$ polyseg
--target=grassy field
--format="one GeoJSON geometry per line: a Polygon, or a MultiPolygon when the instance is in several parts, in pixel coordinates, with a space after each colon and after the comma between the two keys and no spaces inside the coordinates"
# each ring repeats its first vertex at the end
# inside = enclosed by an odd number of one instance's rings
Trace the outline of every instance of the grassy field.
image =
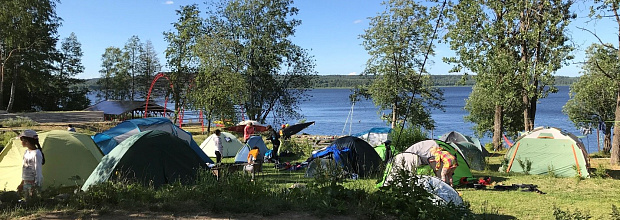
{"type": "MultiPolygon", "coordinates": [[[[535,184],[542,193],[519,191],[495,191],[491,186],[484,190],[465,188],[457,188],[475,216],[470,218],[485,219],[563,219],[578,219],[583,216],[593,219],[620,219],[620,213],[612,214],[612,205],[620,206],[620,167],[610,167],[608,158],[591,159],[593,165],[592,178],[582,179],[576,177],[568,178],[558,178],[550,176],[511,174],[497,172],[503,154],[496,154],[488,158],[487,171],[472,171],[475,177],[489,176],[497,184],[509,185],[514,184],[535,184]]],[[[296,213],[310,213],[309,216],[319,216],[319,218],[378,218],[368,214],[369,210],[349,210],[342,212],[336,209],[328,215],[311,211],[313,206],[324,207],[321,203],[307,205],[311,208],[287,204],[291,201],[275,201],[284,198],[290,198],[280,192],[286,191],[294,184],[299,183],[309,185],[316,184],[314,179],[303,177],[305,171],[278,171],[272,163],[267,163],[253,185],[244,182],[242,187],[264,187],[275,196],[263,199],[267,203],[274,203],[264,207],[277,209],[253,213],[252,218],[259,216],[278,216],[278,218],[297,218],[287,210],[292,210],[296,213]],[[281,210],[284,206],[286,210],[281,210]]],[[[82,213],[93,208],[95,213],[104,215],[112,210],[126,210],[136,213],[131,205],[127,206],[121,204],[113,207],[106,205],[101,207],[82,201],[84,197],[80,197],[79,205],[71,204],[38,207],[37,209],[4,208],[0,217],[11,218],[22,216],[42,216],[55,217],[49,213],[69,213],[68,218],[80,218],[83,216],[70,213],[82,213]]],[[[357,198],[355,192],[362,192],[370,198],[379,191],[375,186],[377,179],[363,179],[361,180],[342,180],[339,184],[346,189],[345,193],[354,195],[336,195],[345,199],[357,198]]],[[[161,197],[167,193],[158,191],[153,194],[154,199],[159,200],[158,204],[133,205],[137,207],[146,206],[150,212],[149,216],[169,216],[176,206],[160,209],[162,201],[179,203],[167,197],[161,197]]],[[[225,210],[205,212],[201,206],[184,208],[181,212],[206,218],[217,216],[230,217],[225,210]]],[[[78,132],[93,134],[98,131],[105,130],[107,125],[77,125],[78,132]]],[[[200,127],[183,127],[193,133],[195,141],[199,144],[209,135],[202,134],[200,127]]],[[[307,154],[290,157],[283,157],[281,161],[296,162],[305,161],[307,154]]],[[[64,125],[37,125],[36,130],[65,129],[64,125]]],[[[311,149],[311,142],[299,137],[297,149],[311,149]]],[[[233,162],[233,158],[225,158],[223,162],[229,164],[233,162]]],[[[179,199],[178,194],[188,193],[192,191],[175,192],[175,198],[179,199]]],[[[16,127],[11,130],[22,130],[27,128],[16,127]]],[[[368,206],[361,205],[356,207],[363,209],[368,206]]],[[[112,214],[113,217],[128,217],[112,214]]],[[[316,194],[315,190],[307,192],[311,194],[316,194]]],[[[227,197],[225,191],[221,196],[227,197]]],[[[329,200],[323,201],[332,205],[329,200]]],[[[189,199],[194,195],[187,195],[189,199]]],[[[233,194],[229,198],[236,198],[233,194]]],[[[236,193],[234,188],[231,193],[236,193]]]]}

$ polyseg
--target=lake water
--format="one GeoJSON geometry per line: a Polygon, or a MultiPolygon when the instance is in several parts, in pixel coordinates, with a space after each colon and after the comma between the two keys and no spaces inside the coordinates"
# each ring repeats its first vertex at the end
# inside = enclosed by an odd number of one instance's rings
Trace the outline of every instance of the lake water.
{"type": "MultiPolygon", "coordinates": [[[[363,100],[356,103],[353,109],[353,123],[344,126],[352,107],[348,97],[351,92],[347,89],[318,89],[308,92],[313,97],[308,101],[299,105],[307,121],[316,121],[316,123],[303,131],[308,134],[323,135],[333,135],[352,134],[364,131],[374,127],[387,126],[387,123],[380,120],[380,115],[371,100],[363,100]]],[[[466,135],[475,136],[472,128],[474,124],[465,122],[463,118],[468,112],[464,110],[465,100],[471,92],[472,87],[443,87],[445,100],[443,104],[445,111],[437,110],[432,110],[432,116],[436,123],[436,130],[427,132],[435,138],[447,132],[456,131],[466,135]]],[[[538,104],[535,123],[535,127],[542,126],[558,127],[579,136],[583,136],[563,112],[562,108],[569,98],[569,86],[558,86],[559,92],[548,96],[538,104]]],[[[597,152],[596,131],[591,134],[580,139],[584,142],[588,152],[597,152]]],[[[491,142],[490,137],[481,137],[482,144],[491,142]]],[[[289,121],[291,125],[297,121],[289,121]]]]}
{"type": "MultiPolygon", "coordinates": [[[[315,124],[307,128],[302,132],[314,135],[344,135],[353,134],[367,130],[373,127],[384,127],[389,125],[380,119],[380,113],[371,100],[362,100],[356,103],[353,109],[349,99],[350,89],[315,89],[308,92],[310,96],[309,100],[299,105],[305,121],[315,121],[315,124]],[[352,112],[352,118],[347,119],[352,112]]],[[[467,113],[463,108],[465,104],[465,100],[471,92],[472,87],[443,87],[445,100],[443,104],[445,111],[433,110],[432,116],[436,123],[436,129],[427,133],[435,138],[451,131],[457,131],[465,135],[475,136],[472,128],[473,124],[465,122],[463,118],[467,113]]],[[[561,128],[578,136],[583,136],[563,112],[562,108],[569,98],[569,86],[558,86],[559,93],[551,94],[546,98],[541,100],[537,107],[535,126],[548,126],[561,128]]],[[[589,135],[581,139],[584,143],[588,152],[597,152],[596,131],[589,135]]],[[[183,118],[198,121],[197,115],[190,112],[183,118]]],[[[484,144],[491,141],[490,137],[482,137],[480,141],[484,144]]],[[[295,124],[299,120],[286,120],[290,124],[295,124]]],[[[156,99],[157,103],[163,105],[163,100],[156,99]]],[[[266,121],[273,124],[273,118],[266,121]]],[[[169,102],[168,106],[173,106],[169,102]]]]}

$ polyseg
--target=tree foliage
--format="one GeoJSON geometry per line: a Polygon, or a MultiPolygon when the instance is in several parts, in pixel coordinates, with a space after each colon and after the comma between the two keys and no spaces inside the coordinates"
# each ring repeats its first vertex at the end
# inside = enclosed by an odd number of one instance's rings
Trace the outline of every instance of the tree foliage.
{"type": "Polygon", "coordinates": [[[179,17],[177,22],[173,23],[174,30],[170,31],[164,32],[164,37],[168,44],[165,54],[168,68],[170,69],[169,77],[173,86],[172,95],[172,99],[175,104],[175,108],[174,121],[176,122],[179,114],[186,102],[187,93],[193,77],[196,76],[199,60],[195,53],[195,48],[197,40],[204,32],[203,20],[200,16],[200,11],[197,4],[192,5],[183,6],[175,12],[179,17]]]}
{"type": "Polygon", "coordinates": [[[578,127],[598,127],[600,122],[605,124],[603,132],[605,137],[603,151],[609,154],[611,147],[611,129],[615,115],[615,104],[617,96],[616,91],[618,91],[618,84],[608,79],[600,70],[597,66],[605,66],[605,69],[616,69],[620,68],[620,64],[616,61],[618,56],[617,52],[598,44],[592,44],[587,51],[587,61],[583,67],[584,73],[571,87],[570,98],[563,108],[563,112],[567,114],[570,120],[578,127]]]}
{"type": "Polygon", "coordinates": [[[497,1],[463,0],[454,5],[451,15],[452,21],[449,26],[448,38],[452,49],[456,51],[457,57],[445,59],[449,62],[456,64],[453,72],[470,71],[477,74],[473,92],[466,104],[466,109],[471,113],[465,118],[478,125],[474,128],[479,134],[490,132],[489,122],[493,122],[493,143],[496,148],[500,148],[501,136],[505,129],[510,134],[515,134],[521,129],[515,125],[521,124],[527,131],[533,127],[537,102],[551,92],[555,92],[553,75],[567,60],[573,58],[568,54],[573,48],[567,44],[568,38],[565,32],[566,27],[574,15],[568,11],[572,2],[559,0],[547,1],[530,0],[524,1],[519,0],[497,1]],[[515,110],[522,111],[521,116],[515,110]]]}
{"type": "Polygon", "coordinates": [[[230,49],[236,45],[236,42],[225,37],[226,32],[220,31],[221,26],[208,23],[210,32],[204,35],[199,38],[195,52],[200,59],[200,64],[197,75],[195,79],[195,89],[192,89],[190,95],[190,102],[194,108],[204,110],[209,126],[212,121],[217,119],[224,120],[229,120],[236,117],[235,106],[247,99],[245,84],[238,82],[243,82],[243,76],[235,70],[236,53],[230,49]]]}
{"type": "Polygon", "coordinates": [[[81,55],[79,43],[74,36],[70,36],[58,49],[56,48],[58,40],[57,29],[61,24],[61,18],[56,15],[55,8],[58,1],[50,0],[39,0],[27,1],[5,0],[0,3],[0,60],[1,64],[0,89],[0,105],[5,106],[7,111],[25,111],[71,109],[81,108],[87,102],[85,95],[86,91],[73,88],[73,84],[78,81],[69,78],[83,70],[80,63],[81,55]],[[6,91],[6,86],[10,86],[10,91],[6,91]]]}
{"type": "Polygon", "coordinates": [[[438,7],[427,7],[410,0],[390,0],[382,3],[386,7],[385,11],[370,19],[370,26],[360,38],[364,39],[363,44],[370,56],[366,66],[365,73],[380,76],[376,78],[367,90],[381,111],[391,109],[391,118],[392,128],[399,120],[406,120],[415,126],[421,126],[428,129],[434,128],[434,123],[429,112],[433,108],[442,108],[443,93],[439,89],[432,87],[432,82],[424,66],[427,56],[434,54],[433,47],[430,43],[435,35],[434,21],[439,17],[438,7]]]}
{"type": "Polygon", "coordinates": [[[207,13],[210,25],[209,29],[217,29],[221,36],[230,41],[226,46],[228,51],[236,55],[227,61],[233,70],[243,75],[248,100],[242,103],[250,119],[264,122],[269,114],[273,114],[275,119],[290,118],[300,118],[298,103],[307,99],[306,90],[312,85],[315,75],[313,58],[308,54],[307,50],[295,45],[291,40],[295,32],[295,28],[302,22],[291,17],[298,13],[298,9],[292,6],[293,0],[230,0],[212,4],[215,8],[207,13]]]}
{"type": "MultiPolygon", "coordinates": [[[[620,164],[620,129],[614,129],[620,127],[620,70],[618,66],[620,55],[620,38],[615,46],[613,44],[602,42],[596,34],[595,35],[600,42],[602,46],[616,52],[616,56],[610,56],[603,52],[599,54],[602,55],[600,60],[594,59],[592,64],[597,70],[609,80],[616,83],[618,89],[615,91],[616,95],[615,112],[613,135],[611,154],[611,159],[610,161],[611,165],[616,165],[620,164]]],[[[594,5],[591,9],[590,16],[599,19],[607,19],[611,18],[618,25],[613,28],[619,32],[620,32],[620,16],[619,14],[620,0],[595,0],[594,5]]]]}

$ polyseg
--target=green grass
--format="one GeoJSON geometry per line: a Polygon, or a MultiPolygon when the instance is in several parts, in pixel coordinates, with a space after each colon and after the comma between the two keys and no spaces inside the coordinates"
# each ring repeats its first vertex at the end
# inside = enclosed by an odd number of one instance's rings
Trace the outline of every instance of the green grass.
{"type": "Polygon", "coordinates": [[[558,208],[564,211],[587,213],[595,219],[609,219],[612,209],[612,205],[620,206],[620,193],[619,180],[610,178],[596,178],[579,179],[575,177],[571,178],[558,178],[542,175],[507,174],[494,171],[503,155],[489,158],[491,171],[471,171],[475,177],[490,176],[492,180],[500,182],[504,185],[519,184],[532,184],[537,185],[539,190],[547,194],[540,194],[533,192],[511,191],[478,190],[472,189],[456,189],[462,193],[463,200],[469,202],[474,213],[481,214],[493,212],[496,219],[506,219],[513,217],[520,219],[554,219],[554,209],[558,208]]]}

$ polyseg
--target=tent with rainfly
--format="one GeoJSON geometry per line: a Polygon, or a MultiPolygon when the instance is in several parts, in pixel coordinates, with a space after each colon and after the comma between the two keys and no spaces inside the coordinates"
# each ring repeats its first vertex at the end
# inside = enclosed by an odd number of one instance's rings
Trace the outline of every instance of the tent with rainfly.
{"type": "Polygon", "coordinates": [[[107,181],[114,181],[118,180],[129,181],[135,181],[147,185],[151,184],[156,187],[178,181],[182,183],[187,183],[195,180],[198,171],[203,168],[206,168],[206,164],[187,143],[187,142],[167,132],[156,130],[152,130],[139,133],[130,137],[118,145],[108,154],[103,157],[101,161],[88,178],[82,188],[85,192],[92,186],[107,181]]]}
{"type": "Polygon", "coordinates": [[[462,153],[459,148],[445,142],[438,140],[426,140],[417,143],[411,146],[403,152],[410,152],[415,154],[419,156],[422,164],[428,164],[428,159],[434,156],[430,153],[430,149],[434,147],[440,147],[456,157],[458,165],[459,165],[454,172],[453,179],[453,185],[458,185],[459,181],[462,177],[473,178],[473,176],[470,170],[470,167],[462,153]]]}
{"type": "MultiPolygon", "coordinates": [[[[102,152],[88,135],[60,130],[54,130],[52,131],[39,133],[39,139],[46,161],[42,168],[43,178],[43,188],[51,186],[70,186],[81,185],[99,163],[103,156],[102,152]]],[[[0,189],[9,190],[15,190],[21,181],[22,168],[25,149],[18,138],[12,138],[0,154],[0,189]]]]}
{"type": "Polygon", "coordinates": [[[306,177],[312,177],[315,171],[314,167],[319,167],[314,163],[319,163],[324,164],[325,160],[317,160],[320,159],[326,159],[333,164],[338,164],[345,172],[358,174],[361,177],[368,177],[373,173],[378,171],[379,166],[382,164],[382,160],[373,148],[365,141],[359,138],[351,136],[345,136],[334,141],[331,145],[312,154],[312,155],[309,159],[310,163],[306,172],[306,177]]]}
{"type": "Polygon", "coordinates": [[[387,127],[374,127],[370,129],[369,130],[358,133],[351,135],[357,137],[367,142],[372,146],[377,146],[383,143],[387,140],[390,140],[389,134],[392,130],[391,128],[387,127]]]}
{"type": "Polygon", "coordinates": [[[259,155],[257,159],[260,161],[264,159],[264,156],[268,149],[266,145],[260,136],[251,136],[248,140],[246,144],[246,145],[241,148],[240,148],[235,157],[235,163],[244,163],[248,162],[247,159],[248,154],[251,149],[255,146],[259,148],[259,155]]]}
{"type": "MultiPolygon", "coordinates": [[[[226,132],[221,132],[220,137],[224,152],[220,152],[222,155],[222,157],[232,157],[236,155],[236,153],[245,145],[240,141],[238,140],[236,136],[230,133],[226,132]]],[[[207,156],[212,157],[216,157],[215,152],[217,148],[214,140],[217,135],[213,134],[206,139],[201,143],[200,147],[207,156]]]]}
{"type": "MultiPolygon", "coordinates": [[[[570,177],[578,175],[582,177],[589,177],[588,168],[589,168],[588,155],[582,142],[574,135],[556,128],[550,128],[538,127],[532,131],[523,135],[517,139],[513,146],[505,153],[505,159],[509,162],[505,166],[507,172],[524,172],[525,170],[518,161],[521,161],[525,164],[527,160],[531,162],[530,174],[547,174],[551,171],[556,175],[564,177],[570,177]]],[[[500,170],[504,170],[503,166],[500,170]]]]}
{"type": "Polygon", "coordinates": [[[489,154],[487,150],[481,146],[480,142],[477,138],[464,135],[456,131],[452,131],[445,134],[440,137],[439,140],[446,142],[459,149],[468,163],[471,169],[478,170],[485,170],[485,161],[484,157],[488,156],[489,154]]]}
{"type": "Polygon", "coordinates": [[[195,141],[190,133],[174,125],[168,118],[160,117],[154,117],[150,118],[141,118],[124,121],[116,126],[104,132],[95,134],[92,138],[100,148],[102,152],[106,155],[120,143],[131,136],[143,131],[156,130],[164,131],[174,135],[187,142],[190,146],[201,158],[205,163],[213,163],[213,161],[203,152],[195,141]]]}

